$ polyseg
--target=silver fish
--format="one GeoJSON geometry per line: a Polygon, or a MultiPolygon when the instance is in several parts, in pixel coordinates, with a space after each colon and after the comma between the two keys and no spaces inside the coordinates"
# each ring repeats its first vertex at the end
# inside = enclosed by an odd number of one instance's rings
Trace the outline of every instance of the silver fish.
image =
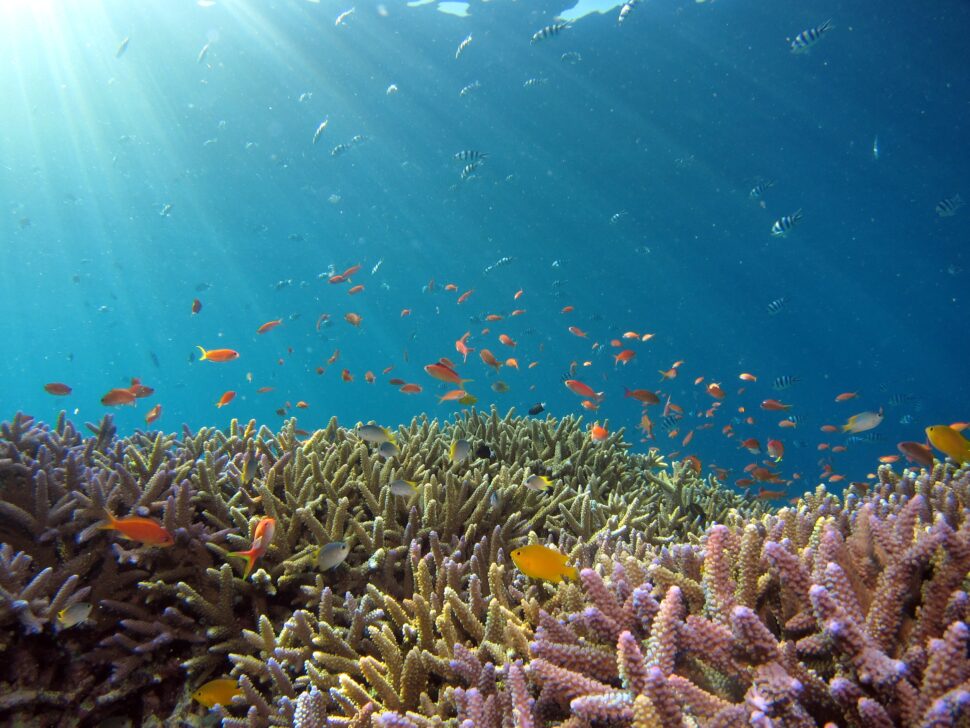
{"type": "Polygon", "coordinates": [[[350,547],[346,542],[340,541],[335,541],[321,548],[317,556],[317,564],[320,569],[325,571],[335,568],[345,561],[350,551],[350,547]]]}
{"type": "Polygon", "coordinates": [[[473,40],[471,33],[459,44],[455,54],[455,59],[458,60],[461,56],[464,51],[473,40]]]}
{"type": "Polygon", "coordinates": [[[202,48],[199,53],[197,57],[197,63],[201,64],[205,59],[212,43],[206,43],[202,48]]]}
{"type": "Polygon", "coordinates": [[[555,23],[544,27],[535,33],[534,33],[531,39],[531,43],[534,44],[538,42],[552,37],[558,35],[561,31],[571,27],[569,23],[555,23]]]}
{"type": "Polygon", "coordinates": [[[125,53],[129,45],[130,37],[125,37],[118,47],[116,51],[116,58],[122,57],[125,53]]]}
{"type": "Polygon", "coordinates": [[[416,483],[413,481],[409,481],[402,479],[396,479],[388,484],[388,487],[392,495],[403,497],[409,497],[417,493],[416,483]]]}
{"type": "Polygon", "coordinates": [[[481,87],[480,82],[476,80],[470,84],[466,85],[459,92],[459,96],[464,97],[468,95],[481,87]]]}
{"type": "Polygon", "coordinates": [[[58,612],[57,617],[57,623],[61,629],[67,629],[86,621],[92,610],[93,605],[88,602],[78,602],[58,612]]]}
{"type": "Polygon", "coordinates": [[[323,132],[327,127],[329,123],[329,117],[320,123],[315,131],[312,139],[312,143],[316,144],[319,138],[323,132]]]}
{"type": "Polygon", "coordinates": [[[366,425],[360,424],[356,429],[355,433],[359,439],[369,443],[378,444],[389,442],[394,442],[394,435],[386,428],[375,425],[366,425]]]}
{"type": "Polygon", "coordinates": [[[381,442],[379,446],[378,451],[379,456],[386,459],[398,456],[400,452],[399,448],[391,441],[381,442]]]}
{"type": "Polygon", "coordinates": [[[472,448],[470,442],[464,439],[459,439],[452,442],[449,452],[449,456],[452,463],[461,462],[467,459],[471,453],[472,448]]]}
{"type": "Polygon", "coordinates": [[[341,13],[337,17],[334,24],[336,28],[340,26],[355,12],[355,7],[353,7],[341,13]]]}

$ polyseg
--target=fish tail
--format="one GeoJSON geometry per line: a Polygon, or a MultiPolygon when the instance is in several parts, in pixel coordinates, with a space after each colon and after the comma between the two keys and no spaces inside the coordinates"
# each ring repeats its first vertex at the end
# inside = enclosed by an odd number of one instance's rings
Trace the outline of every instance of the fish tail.
{"type": "Polygon", "coordinates": [[[201,353],[200,360],[201,361],[207,360],[207,353],[205,349],[201,346],[196,345],[198,346],[197,347],[201,353]]]}
{"type": "Polygon", "coordinates": [[[578,581],[578,569],[575,567],[564,567],[563,574],[568,578],[575,581],[578,581]]]}
{"type": "Polygon", "coordinates": [[[258,555],[256,553],[254,549],[248,549],[250,550],[231,552],[227,553],[227,556],[241,558],[245,559],[247,563],[244,569],[243,579],[248,578],[254,567],[258,555]]]}
{"type": "Polygon", "coordinates": [[[104,512],[104,517],[107,521],[107,523],[98,526],[98,530],[116,530],[117,526],[117,520],[106,508],[104,512]]]}

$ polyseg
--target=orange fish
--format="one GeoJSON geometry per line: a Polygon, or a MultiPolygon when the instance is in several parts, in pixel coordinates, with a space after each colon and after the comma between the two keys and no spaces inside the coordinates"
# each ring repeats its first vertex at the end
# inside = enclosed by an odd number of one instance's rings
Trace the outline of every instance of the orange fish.
{"type": "Polygon", "coordinates": [[[360,326],[362,320],[362,316],[352,312],[348,312],[350,313],[345,314],[344,319],[349,323],[356,327],[360,326]]]}
{"type": "Polygon", "coordinates": [[[444,290],[446,291],[453,292],[458,290],[457,284],[449,283],[444,286],[444,290]]]}
{"type": "Polygon", "coordinates": [[[331,284],[337,284],[342,283],[346,280],[344,276],[340,274],[336,274],[329,277],[328,282],[331,284]]]}
{"type": "Polygon", "coordinates": [[[565,386],[576,395],[598,402],[603,399],[603,392],[597,393],[590,387],[584,383],[578,380],[569,379],[564,381],[565,386]]]}
{"type": "Polygon", "coordinates": [[[516,309],[516,310],[511,311],[510,316],[519,316],[527,312],[523,309],[516,309]]]}
{"type": "Polygon", "coordinates": [[[223,393],[216,405],[217,408],[220,408],[231,402],[236,396],[236,392],[231,390],[223,393]]]}
{"type": "Polygon", "coordinates": [[[568,306],[564,306],[561,310],[561,314],[564,314],[572,312],[575,308],[571,305],[566,305],[568,306]]]}
{"type": "Polygon", "coordinates": [[[466,379],[462,379],[458,373],[451,367],[439,361],[438,363],[426,365],[424,368],[427,374],[438,380],[462,386],[464,382],[472,380],[466,379]]]}
{"type": "Polygon", "coordinates": [[[54,382],[43,385],[44,390],[51,395],[62,396],[69,395],[72,391],[71,387],[62,383],[54,382]]]}
{"type": "Polygon", "coordinates": [[[514,348],[516,346],[516,342],[512,338],[506,334],[500,334],[498,338],[500,342],[504,345],[514,348]]]}
{"type": "Polygon", "coordinates": [[[308,403],[302,400],[299,400],[295,405],[296,408],[305,409],[309,407],[308,403]]]}
{"type": "Polygon", "coordinates": [[[622,334],[622,339],[638,339],[640,335],[636,332],[631,331],[627,331],[622,334]]]}
{"type": "Polygon", "coordinates": [[[399,391],[407,394],[411,394],[418,393],[422,392],[422,388],[420,385],[411,383],[406,383],[400,387],[399,391]]]}
{"type": "Polygon", "coordinates": [[[585,338],[587,337],[587,333],[583,331],[579,328],[575,326],[568,327],[568,331],[578,337],[585,338]]]}
{"type": "Polygon", "coordinates": [[[739,375],[739,379],[750,382],[756,382],[758,378],[754,375],[749,373],[742,373],[739,375]]]}
{"type": "Polygon", "coordinates": [[[506,359],[505,364],[508,367],[513,368],[517,370],[519,369],[519,365],[517,359],[511,357],[506,359]]]}
{"type": "Polygon", "coordinates": [[[592,411],[597,411],[599,408],[599,404],[596,402],[588,400],[583,400],[580,405],[585,409],[592,411]]]}
{"type": "Polygon", "coordinates": [[[762,487],[759,487],[756,497],[763,500],[777,500],[786,497],[787,494],[785,490],[768,490],[762,487]]]}
{"type": "Polygon", "coordinates": [[[923,443],[915,442],[901,442],[897,444],[897,449],[910,461],[929,468],[933,466],[934,459],[931,448],[923,443]]]}
{"type": "Polygon", "coordinates": [[[256,561],[266,553],[274,537],[276,524],[275,519],[268,517],[264,517],[257,523],[251,547],[245,551],[228,552],[227,556],[242,558],[246,560],[243,578],[248,578],[254,567],[256,561]]]}
{"type": "Polygon", "coordinates": [[[841,402],[853,399],[857,397],[857,392],[846,392],[840,394],[835,397],[835,402],[841,402]]]}
{"type": "Polygon", "coordinates": [[[482,361],[487,365],[493,367],[497,372],[503,364],[488,349],[482,349],[479,353],[482,361]]]}
{"type": "Polygon", "coordinates": [[[468,393],[463,389],[456,389],[447,392],[439,398],[439,403],[446,401],[450,401],[462,399],[464,397],[468,396],[468,393]]]}
{"type": "Polygon", "coordinates": [[[652,391],[644,389],[639,389],[631,390],[625,387],[624,388],[624,397],[633,398],[642,403],[648,405],[655,405],[660,403],[659,397],[652,391]]]}
{"type": "Polygon", "coordinates": [[[257,393],[260,394],[268,393],[274,391],[274,387],[264,386],[257,389],[257,393]]]}
{"type": "Polygon", "coordinates": [[[793,405],[786,405],[777,400],[771,399],[766,399],[761,404],[761,409],[772,411],[786,411],[791,409],[793,405]]]}
{"type": "Polygon", "coordinates": [[[225,362],[234,360],[239,358],[239,353],[231,349],[221,349],[205,350],[203,347],[196,345],[201,354],[200,361],[225,362]]]}
{"type": "Polygon", "coordinates": [[[344,279],[348,279],[355,274],[360,271],[362,266],[359,264],[357,264],[347,269],[341,274],[344,279]]]}
{"type": "Polygon", "coordinates": [[[372,384],[376,381],[376,377],[372,371],[368,370],[365,373],[364,378],[366,383],[372,384]]]}
{"type": "Polygon", "coordinates": [[[468,354],[476,350],[467,346],[467,340],[470,335],[470,332],[466,332],[462,337],[455,342],[455,349],[463,355],[463,361],[467,361],[468,354]]]}
{"type": "Polygon", "coordinates": [[[152,388],[142,384],[139,378],[132,378],[131,385],[128,389],[136,398],[144,398],[152,395],[156,391],[152,388]]]}
{"type": "Polygon", "coordinates": [[[712,383],[714,382],[708,384],[707,391],[709,395],[717,399],[723,399],[725,394],[718,383],[712,383]]]}
{"type": "Polygon", "coordinates": [[[797,422],[793,420],[789,419],[783,419],[778,423],[779,427],[788,428],[793,428],[797,426],[797,422]]]}
{"type": "Polygon", "coordinates": [[[696,431],[692,430],[687,433],[682,442],[682,447],[686,447],[692,440],[695,432],[696,431]]]}
{"type": "Polygon", "coordinates": [[[662,370],[658,370],[663,380],[676,378],[678,373],[676,368],[672,368],[666,371],[662,370]]]}
{"type": "Polygon", "coordinates": [[[471,296],[475,289],[470,289],[463,293],[458,297],[457,301],[458,305],[463,303],[471,296]]]}
{"type": "Polygon", "coordinates": [[[129,389],[119,388],[110,389],[101,399],[101,403],[106,406],[135,405],[136,396],[129,389]]]}
{"type": "Polygon", "coordinates": [[[365,290],[364,284],[358,284],[351,287],[348,291],[348,295],[355,295],[365,290]]]}
{"type": "Polygon", "coordinates": [[[820,427],[820,430],[824,432],[836,432],[840,429],[838,427],[830,424],[827,424],[820,427]]]}
{"type": "Polygon", "coordinates": [[[845,476],[841,474],[834,474],[828,477],[829,482],[839,482],[843,480],[844,480],[845,476]]]}
{"type": "Polygon", "coordinates": [[[694,381],[694,385],[696,386],[700,384],[704,381],[705,377],[703,376],[698,376],[694,381]]]}
{"type": "Polygon", "coordinates": [[[627,349],[620,352],[613,357],[616,365],[621,363],[625,365],[635,357],[636,353],[632,350],[627,349]]]}
{"type": "Polygon", "coordinates": [[[410,315],[411,314],[411,310],[407,308],[405,308],[401,310],[400,317],[405,317],[410,315]]]}
{"type": "Polygon", "coordinates": [[[150,425],[160,417],[162,410],[162,406],[159,404],[157,404],[146,414],[145,419],[146,426],[150,425]]]}
{"type": "Polygon", "coordinates": [[[831,451],[834,452],[839,453],[847,451],[847,447],[843,445],[839,445],[831,448],[831,451]]]}
{"type": "Polygon", "coordinates": [[[883,464],[891,464],[896,462],[900,459],[900,455],[885,455],[878,458],[879,462],[883,464]]]}
{"type": "Polygon", "coordinates": [[[342,380],[346,382],[353,382],[353,374],[346,368],[342,370],[341,375],[342,380]]]}
{"type": "Polygon", "coordinates": [[[490,314],[485,317],[486,321],[490,321],[491,322],[503,320],[504,317],[502,315],[494,314],[490,314]]]}
{"type": "Polygon", "coordinates": [[[124,538],[157,547],[167,547],[174,545],[174,538],[170,532],[164,528],[160,522],[154,519],[134,516],[130,516],[118,519],[110,513],[106,512],[105,516],[109,523],[99,526],[99,530],[113,530],[119,532],[124,538]]]}
{"type": "Polygon", "coordinates": [[[282,319],[275,319],[267,322],[258,327],[257,334],[264,334],[270,331],[283,323],[282,319]]]}
{"type": "Polygon", "coordinates": [[[193,300],[191,308],[191,314],[194,315],[198,314],[202,308],[202,302],[197,298],[193,300]]]}
{"type": "Polygon", "coordinates": [[[593,442],[602,442],[606,440],[609,434],[606,428],[598,424],[593,424],[590,431],[590,435],[593,442]]]}
{"type": "Polygon", "coordinates": [[[340,349],[336,349],[331,356],[327,359],[327,364],[330,365],[334,364],[339,358],[340,354],[340,349]]]}

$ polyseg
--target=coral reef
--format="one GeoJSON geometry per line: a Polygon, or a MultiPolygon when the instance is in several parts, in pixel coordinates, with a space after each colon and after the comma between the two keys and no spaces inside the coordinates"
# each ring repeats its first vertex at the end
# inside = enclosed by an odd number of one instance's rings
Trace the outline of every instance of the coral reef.
{"type": "Polygon", "coordinates": [[[633,455],[617,432],[606,443],[592,444],[576,418],[538,420],[470,411],[449,424],[420,418],[397,432],[400,454],[386,459],[335,421],[302,439],[292,420],[278,433],[233,421],[227,433],[212,428],[178,435],[141,432],[119,439],[110,417],[81,434],[63,416],[50,428],[20,414],[0,428],[0,643],[13,658],[0,671],[0,717],[57,723],[64,705],[77,706],[67,722],[93,722],[120,709],[125,698],[137,694],[144,711],[136,720],[165,719],[188,712],[192,687],[232,670],[247,695],[226,713],[255,725],[291,720],[299,695],[313,685],[325,698],[327,710],[352,714],[376,696],[373,709],[419,709],[429,715],[445,711],[439,692],[453,681],[454,644],[466,642],[495,664],[511,656],[526,657],[537,604],[555,591],[517,577],[505,554],[521,542],[553,542],[580,564],[592,563],[595,545],[623,541],[641,546],[699,537],[707,524],[763,510],[676,462],[671,469],[656,453],[633,455]],[[100,529],[106,515],[154,517],[175,537],[174,548],[150,548],[100,529]],[[227,553],[248,548],[256,522],[265,515],[277,519],[276,535],[248,580],[227,553]],[[346,562],[333,571],[320,572],[315,557],[320,548],[337,540],[351,547],[346,562]],[[84,600],[95,605],[89,619],[68,629],[57,623],[56,613],[84,600]],[[447,454],[451,440],[466,437],[488,455],[452,463],[447,454]],[[523,487],[524,479],[535,473],[550,475],[557,487],[543,495],[523,487]],[[417,482],[417,493],[408,499],[393,495],[387,485],[398,477],[417,482]]]}
{"type": "Polygon", "coordinates": [[[820,489],[775,514],[699,476],[688,462],[667,464],[656,452],[632,454],[619,433],[593,444],[577,418],[540,420],[471,410],[446,423],[419,418],[395,431],[398,453],[389,458],[335,421],[312,433],[300,433],[292,420],[277,433],[248,424],[169,435],[143,432],[119,439],[109,417],[82,436],[63,416],[50,428],[21,415],[0,426],[0,650],[0,721],[12,724],[93,725],[118,716],[142,725],[221,723],[225,726],[415,727],[648,726],[959,726],[970,722],[969,599],[970,541],[970,472],[944,463],[922,472],[883,469],[869,490],[855,485],[839,498],[820,489]],[[551,545],[581,570],[578,582],[548,583],[519,574],[508,554],[530,542],[551,545]],[[100,528],[106,514],[155,518],[176,540],[171,548],[152,548],[100,528]],[[190,699],[201,683],[226,675],[237,679],[242,695],[210,711],[190,699]],[[275,534],[248,577],[228,552],[249,549],[258,521],[275,518],[275,534]],[[316,559],[320,549],[339,540],[350,548],[345,562],[324,571],[316,559]],[[473,456],[453,463],[448,446],[457,437],[471,441],[473,456]],[[523,486],[532,474],[547,475],[555,486],[542,494],[523,486]],[[396,495],[388,485],[401,478],[416,483],[413,495],[396,495]],[[62,616],[75,607],[87,617],[76,624],[62,616]]]}

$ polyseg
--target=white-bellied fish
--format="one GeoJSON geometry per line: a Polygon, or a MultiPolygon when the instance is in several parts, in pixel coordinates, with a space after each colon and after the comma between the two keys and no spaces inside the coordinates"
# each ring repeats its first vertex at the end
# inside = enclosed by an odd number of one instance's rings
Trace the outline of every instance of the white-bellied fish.
{"type": "Polygon", "coordinates": [[[335,568],[345,561],[350,551],[350,547],[346,542],[340,541],[335,541],[319,549],[317,556],[317,564],[320,569],[325,571],[335,568]]]}
{"type": "Polygon", "coordinates": [[[766,307],[767,312],[771,315],[776,315],[782,311],[786,306],[788,301],[787,297],[782,296],[777,299],[772,300],[766,307]]]}
{"type": "Polygon", "coordinates": [[[571,27],[569,23],[554,23],[540,29],[532,35],[531,42],[533,44],[557,35],[562,31],[571,27]]]}
{"type": "Polygon", "coordinates": [[[469,162],[479,162],[484,161],[488,154],[477,150],[463,150],[456,153],[453,158],[457,160],[469,162]]]}
{"type": "Polygon", "coordinates": [[[333,147],[330,153],[332,157],[336,157],[340,156],[344,154],[351,149],[350,145],[340,143],[333,147]]]}
{"type": "Polygon", "coordinates": [[[356,427],[355,433],[359,439],[372,444],[380,444],[386,442],[395,442],[395,437],[393,433],[386,428],[370,424],[361,424],[356,427]]]}
{"type": "Polygon", "coordinates": [[[336,18],[334,24],[336,28],[344,24],[347,19],[355,13],[355,7],[353,7],[341,13],[336,18]]]}
{"type": "Polygon", "coordinates": [[[200,64],[204,61],[209,51],[212,42],[207,42],[202,48],[198,54],[197,59],[197,63],[200,64]]]}
{"type": "Polygon", "coordinates": [[[845,432],[856,434],[873,429],[879,425],[883,420],[883,410],[881,409],[877,412],[867,411],[859,413],[850,417],[841,429],[845,432]]]}
{"type": "Polygon", "coordinates": [[[622,25],[627,17],[638,3],[640,0],[627,0],[621,7],[618,18],[618,25],[622,25]]]}
{"type": "Polygon", "coordinates": [[[802,209],[800,209],[793,214],[783,216],[773,223],[770,232],[773,237],[785,237],[796,225],[800,223],[803,217],[802,209]]]}
{"type": "Polygon", "coordinates": [[[470,94],[481,87],[481,83],[477,80],[463,87],[459,92],[459,96],[462,97],[468,96],[470,94]]]}
{"type": "Polygon", "coordinates": [[[964,206],[964,202],[958,193],[953,196],[943,199],[936,204],[935,209],[936,213],[941,217],[952,217],[960,208],[964,206]]]}
{"type": "Polygon", "coordinates": [[[472,42],[473,38],[470,33],[466,38],[462,40],[457,49],[455,55],[455,59],[458,60],[466,49],[470,44],[472,42]]]}
{"type": "Polygon", "coordinates": [[[415,481],[410,481],[400,478],[390,482],[388,485],[389,490],[391,494],[400,497],[409,497],[417,493],[417,485],[415,481]]]}
{"type": "Polygon", "coordinates": [[[468,440],[462,439],[456,439],[451,444],[449,451],[449,458],[452,463],[461,462],[468,458],[472,449],[471,444],[468,440]]]}
{"type": "Polygon", "coordinates": [[[130,41],[130,37],[125,37],[122,41],[117,48],[116,53],[116,58],[121,58],[125,53],[128,48],[130,41]]]}
{"type": "Polygon", "coordinates": [[[318,126],[315,131],[312,138],[312,143],[315,145],[320,137],[327,127],[329,123],[329,118],[322,121],[318,126]]]}
{"type": "Polygon", "coordinates": [[[528,489],[539,492],[543,492],[553,487],[553,483],[547,476],[539,475],[532,475],[525,480],[525,485],[528,489]]]}
{"type": "Polygon", "coordinates": [[[386,459],[398,456],[400,454],[400,450],[394,442],[389,441],[381,442],[378,448],[378,455],[386,459]]]}
{"type": "Polygon", "coordinates": [[[538,86],[547,83],[549,79],[542,77],[534,77],[526,80],[523,84],[523,88],[529,88],[538,86]]]}
{"type": "Polygon", "coordinates": [[[88,602],[77,602],[61,610],[57,614],[57,624],[59,629],[67,629],[87,621],[92,609],[92,604],[88,602]]]}
{"type": "Polygon", "coordinates": [[[392,83],[387,87],[386,92],[387,97],[398,93],[399,89],[397,85],[392,83]]]}
{"type": "Polygon", "coordinates": [[[475,176],[475,172],[481,164],[481,162],[473,162],[464,166],[460,174],[460,180],[465,181],[475,176]]]}
{"type": "Polygon", "coordinates": [[[792,53],[801,54],[808,52],[814,45],[818,43],[822,36],[832,28],[831,20],[827,20],[818,26],[801,31],[790,43],[790,49],[792,53]]]}

